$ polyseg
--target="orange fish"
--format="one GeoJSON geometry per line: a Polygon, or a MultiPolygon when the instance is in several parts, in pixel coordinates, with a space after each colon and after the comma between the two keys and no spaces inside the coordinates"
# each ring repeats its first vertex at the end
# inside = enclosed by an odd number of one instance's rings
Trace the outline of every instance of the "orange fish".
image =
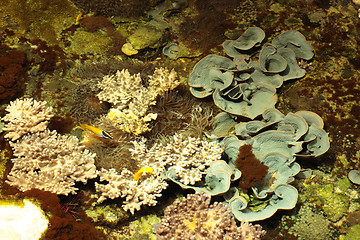
{"type": "Polygon", "coordinates": [[[79,124],[81,128],[85,129],[91,132],[100,137],[102,137],[106,139],[113,139],[111,140],[115,139],[106,131],[102,129],[92,126],[91,126],[87,124],[79,124]]]}

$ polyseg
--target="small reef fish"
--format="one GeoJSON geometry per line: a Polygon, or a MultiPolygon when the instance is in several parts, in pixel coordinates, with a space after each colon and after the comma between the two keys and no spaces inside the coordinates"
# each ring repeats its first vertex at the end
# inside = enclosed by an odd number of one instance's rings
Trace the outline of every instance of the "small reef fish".
{"type": "Polygon", "coordinates": [[[134,181],[136,181],[140,179],[143,173],[143,172],[147,172],[152,173],[154,169],[150,167],[144,167],[142,168],[138,171],[135,173],[134,177],[134,181]]]}
{"type": "Polygon", "coordinates": [[[83,19],[83,14],[82,13],[78,14],[78,15],[76,19],[75,25],[79,25],[80,20],[83,19]]]}
{"type": "Polygon", "coordinates": [[[79,124],[81,128],[85,129],[91,132],[100,137],[102,137],[106,139],[113,139],[111,140],[115,139],[106,131],[102,129],[92,126],[85,124],[79,124]]]}

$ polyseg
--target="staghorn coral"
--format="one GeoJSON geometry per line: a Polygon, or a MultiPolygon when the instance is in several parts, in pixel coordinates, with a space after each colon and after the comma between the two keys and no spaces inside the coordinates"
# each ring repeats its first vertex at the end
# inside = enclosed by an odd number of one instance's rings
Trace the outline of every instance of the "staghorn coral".
{"type": "Polygon", "coordinates": [[[173,240],[192,239],[229,239],[238,239],[240,240],[251,239],[255,240],[260,238],[266,232],[262,230],[261,225],[252,225],[246,222],[242,222],[240,227],[237,227],[235,220],[230,214],[230,211],[225,204],[216,202],[209,206],[211,197],[203,193],[198,193],[194,194],[189,194],[186,199],[181,200],[176,200],[173,204],[166,208],[163,219],[161,221],[161,225],[155,229],[157,234],[158,240],[173,239],[173,240]]]}
{"type": "Polygon", "coordinates": [[[47,103],[44,101],[37,101],[33,99],[29,98],[23,99],[17,99],[11,102],[5,109],[8,113],[4,116],[2,120],[8,122],[2,130],[9,132],[5,136],[5,138],[9,138],[13,141],[17,140],[24,135],[28,133],[35,133],[40,132],[45,130],[48,124],[48,120],[53,116],[52,111],[52,107],[45,107],[47,103]]]}
{"type": "Polygon", "coordinates": [[[9,142],[13,150],[15,158],[11,159],[14,164],[6,182],[12,186],[15,186],[22,191],[29,190],[35,188],[59,194],[67,195],[76,192],[75,182],[79,181],[86,183],[88,179],[95,178],[97,174],[94,162],[95,154],[89,152],[84,146],[80,146],[77,138],[73,136],[63,136],[54,131],[45,130],[45,131],[25,136],[16,142],[9,142]]]}
{"type": "Polygon", "coordinates": [[[161,197],[161,191],[168,186],[165,180],[164,172],[169,169],[174,168],[181,182],[188,184],[194,184],[201,179],[205,169],[212,161],[220,159],[222,150],[216,143],[209,143],[198,138],[190,138],[185,139],[180,135],[175,135],[172,142],[165,145],[156,143],[149,150],[146,146],[146,141],[133,141],[134,148],[130,149],[132,157],[138,162],[139,168],[147,166],[154,169],[151,173],[145,172],[138,181],[133,180],[136,173],[124,168],[119,175],[114,169],[107,170],[103,169],[99,172],[100,180],[109,182],[107,184],[95,183],[96,189],[100,196],[97,202],[101,202],[108,198],[114,199],[120,197],[125,197],[123,208],[134,213],[135,210],[140,210],[141,205],[148,205],[152,206],[156,205],[156,197],[161,197]]]}
{"type": "Polygon", "coordinates": [[[150,130],[148,122],[157,118],[157,114],[152,113],[148,113],[149,106],[156,104],[156,97],[167,91],[175,88],[179,84],[176,72],[173,70],[169,72],[167,68],[157,68],[152,76],[149,76],[147,88],[144,86],[140,74],[135,75],[131,75],[128,70],[117,71],[116,75],[111,75],[105,76],[98,86],[101,90],[97,96],[102,101],[106,101],[112,104],[113,107],[108,114],[109,119],[115,123],[119,129],[136,134],[136,135],[150,130]]]}

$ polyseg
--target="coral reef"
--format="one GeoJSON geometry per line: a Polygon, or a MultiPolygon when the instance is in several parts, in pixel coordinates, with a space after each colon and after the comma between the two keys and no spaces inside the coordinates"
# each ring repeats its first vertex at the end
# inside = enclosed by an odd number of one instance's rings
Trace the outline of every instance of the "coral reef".
{"type": "Polygon", "coordinates": [[[48,121],[53,116],[52,111],[52,107],[46,107],[47,102],[43,101],[37,101],[30,98],[24,99],[17,99],[11,102],[5,109],[8,113],[2,118],[3,121],[8,122],[2,130],[9,132],[4,136],[7,138],[11,138],[12,142],[16,140],[28,133],[35,133],[40,132],[45,130],[49,122],[48,121]]]}
{"type": "Polygon", "coordinates": [[[0,15],[0,27],[3,29],[10,28],[14,30],[18,37],[27,37],[31,39],[40,39],[45,41],[52,45],[59,43],[61,33],[64,28],[66,28],[75,23],[75,19],[77,10],[75,6],[70,1],[56,0],[52,1],[50,5],[47,0],[41,0],[35,3],[25,2],[21,0],[9,1],[11,0],[6,0],[1,8],[0,15]]]}
{"type": "MultiPolygon", "coordinates": [[[[232,135],[226,136],[223,140],[225,147],[225,152],[228,156],[231,163],[236,162],[244,145],[248,144],[252,145],[252,152],[268,169],[266,174],[262,182],[258,182],[251,188],[257,199],[263,199],[265,203],[267,199],[271,196],[269,203],[265,204],[263,209],[250,210],[246,207],[249,202],[236,194],[232,194],[228,199],[231,209],[238,220],[254,221],[268,218],[276,212],[276,208],[285,209],[290,209],[295,207],[298,195],[296,188],[288,184],[294,181],[294,176],[299,173],[301,168],[299,164],[295,162],[296,156],[319,156],[325,153],[329,148],[329,139],[327,134],[323,129],[324,125],[322,120],[317,114],[307,111],[300,111],[296,113],[289,113],[285,116],[276,109],[269,109],[264,112],[262,121],[257,120],[248,122],[232,123],[229,118],[222,122],[225,125],[229,124],[235,128],[236,137],[232,135]]],[[[227,128],[221,126],[221,120],[216,127],[219,128],[227,128]]],[[[247,164],[251,164],[250,158],[247,164]]]]}
{"type": "Polygon", "coordinates": [[[189,137],[186,139],[181,135],[174,135],[172,141],[165,145],[161,144],[154,144],[150,149],[146,149],[144,141],[134,143],[135,147],[132,151],[133,157],[139,161],[143,162],[145,161],[158,165],[162,170],[174,171],[180,182],[193,185],[197,182],[200,181],[204,173],[205,168],[209,166],[214,161],[220,159],[223,150],[216,142],[209,142],[195,138],[189,137]]]}
{"type": "Polygon", "coordinates": [[[359,239],[360,233],[360,225],[358,224],[353,226],[352,226],[346,234],[347,235],[343,235],[338,239],[343,240],[359,240],[360,238],[359,239]]]}
{"type": "MultiPolygon", "coordinates": [[[[317,135],[320,131],[312,124],[304,135],[300,122],[281,121],[281,126],[274,122],[270,124],[259,115],[250,122],[237,125],[246,118],[225,114],[220,115],[230,124],[219,124],[212,135],[229,140],[223,160],[216,160],[205,167],[200,180],[188,186],[210,192],[218,202],[224,197],[232,212],[239,212],[243,198],[248,202],[244,211],[263,212],[272,203],[278,209],[288,208],[310,202],[316,205],[308,213],[310,222],[320,216],[334,226],[333,233],[326,235],[328,228],[319,226],[314,232],[326,239],[356,239],[359,235],[359,186],[350,183],[346,176],[357,184],[360,167],[360,126],[360,106],[359,7],[358,0],[325,0],[262,1],[155,0],[145,1],[131,0],[114,1],[76,0],[41,0],[35,1],[5,0],[0,7],[0,72],[0,95],[13,97],[1,100],[6,103],[24,92],[25,96],[48,101],[57,115],[51,119],[49,129],[80,136],[80,129],[70,130],[78,123],[97,124],[100,116],[108,112],[110,104],[100,102],[95,95],[100,91],[95,85],[104,74],[115,74],[116,70],[128,69],[131,74],[140,73],[143,87],[149,87],[147,75],[151,75],[156,65],[176,70],[182,82],[186,81],[195,64],[208,54],[220,56],[238,52],[249,54],[249,58],[226,57],[237,66],[231,69],[217,67],[208,69],[215,76],[209,87],[218,87],[233,77],[232,85],[216,94],[216,103],[227,111],[232,111],[230,102],[241,101],[253,117],[268,106],[273,106],[275,97],[270,98],[276,88],[277,107],[285,114],[305,109],[322,115],[329,137],[317,135]],[[283,47],[297,50],[302,43],[291,41],[284,45],[278,36],[284,32],[293,34],[295,29],[307,38],[317,56],[312,60],[296,59],[299,73],[307,73],[300,81],[290,80],[280,86],[274,77],[271,81],[272,87],[250,81],[258,77],[254,72],[272,76],[282,67],[283,47]],[[243,157],[245,165],[254,159],[238,144],[230,145],[238,140],[252,146],[253,155],[269,168],[263,179],[263,174],[233,164],[236,158],[243,157]],[[126,40],[139,49],[135,55],[126,56],[120,51],[126,40]],[[148,34],[138,34],[153,24],[167,27],[160,36],[151,26],[148,33],[157,38],[145,39],[148,34]],[[71,74],[77,65],[85,66],[82,73],[89,77],[77,77],[71,74]],[[265,35],[264,42],[277,41],[276,49],[259,45],[265,35]],[[254,70],[241,68],[250,61],[259,64],[259,69],[254,70]],[[168,41],[168,57],[161,53],[163,40],[168,41]],[[239,182],[252,179],[255,185],[238,187],[239,182]],[[304,168],[300,173],[308,173],[305,181],[298,173],[299,167],[294,159],[304,168]],[[296,136],[284,141],[287,134],[279,134],[279,131],[291,132],[296,136]],[[328,149],[327,138],[331,140],[331,149],[323,154],[328,149]],[[100,73],[97,77],[89,76],[92,71],[100,73]],[[263,33],[253,26],[262,26],[263,33]],[[229,153],[233,152],[233,159],[229,159],[229,153]],[[229,133],[237,138],[228,138],[229,133]],[[263,158],[262,151],[269,155],[263,158]],[[294,153],[295,148],[303,150],[294,153]],[[245,45],[247,50],[240,50],[245,45]],[[4,87],[5,80],[9,87],[4,87]],[[220,44],[225,41],[224,48],[220,44]]],[[[202,99],[174,97],[174,91],[179,96],[184,94],[177,88],[168,95],[156,97],[157,104],[149,106],[145,115],[151,113],[157,114],[156,120],[145,122],[151,131],[135,136],[131,131],[125,136],[112,126],[103,129],[110,130],[116,141],[109,141],[91,136],[86,147],[97,154],[95,161],[97,168],[114,169],[120,174],[125,165],[132,174],[127,177],[132,181],[135,173],[145,166],[130,157],[131,141],[146,137],[147,150],[155,143],[170,144],[174,133],[206,139],[209,122],[221,109],[214,105],[212,96],[202,99]]],[[[314,236],[300,233],[316,226],[298,215],[295,210],[280,211],[264,223],[268,229],[267,239],[318,238],[314,236]],[[281,227],[278,215],[296,215],[281,227]],[[297,232],[296,236],[289,236],[289,229],[297,232]]],[[[59,217],[52,225],[58,230],[47,239],[99,239],[87,225],[82,227],[79,235],[77,226],[85,220],[68,222],[59,217]]],[[[5,180],[11,166],[12,152],[7,141],[0,139],[0,167],[5,180]]],[[[162,192],[164,197],[157,199],[159,207],[179,188],[171,184],[172,189],[162,192]]],[[[173,167],[171,174],[167,170],[163,176],[184,186],[173,167]]],[[[129,222],[120,222],[113,227],[116,232],[125,231],[129,222]]],[[[146,188],[140,183],[155,173],[143,172],[137,185],[146,188]]],[[[132,239],[145,239],[150,237],[136,232],[132,239]]],[[[2,192],[16,189],[6,184],[2,184],[2,192]]],[[[75,187],[84,188],[93,187],[78,183],[75,187]]],[[[107,201],[96,206],[103,206],[115,201],[107,201]]],[[[148,211],[140,211],[134,219],[148,211]]],[[[157,208],[146,208],[142,210],[157,210],[157,208]]],[[[215,122],[219,123],[220,117],[215,117],[215,122]]],[[[2,105],[2,117],[6,113],[2,105]]],[[[63,200],[71,197],[60,196],[63,200]]],[[[132,129],[142,128],[135,125],[132,129]]]]}
{"type": "Polygon", "coordinates": [[[45,130],[45,131],[25,136],[16,142],[9,143],[13,149],[15,158],[11,159],[14,164],[6,182],[12,186],[16,186],[22,191],[29,190],[35,188],[59,194],[67,195],[70,193],[74,193],[79,189],[74,186],[77,181],[86,183],[88,179],[96,178],[97,174],[94,162],[95,154],[90,153],[84,146],[80,146],[77,138],[73,136],[63,136],[54,131],[45,130]]]}
{"type": "Polygon", "coordinates": [[[156,235],[153,230],[153,226],[159,223],[160,222],[160,218],[154,214],[150,214],[150,215],[143,216],[136,220],[130,222],[128,226],[120,230],[113,227],[111,228],[103,228],[104,232],[106,233],[107,239],[116,240],[155,240],[157,239],[156,235]]]}
{"type": "Polygon", "coordinates": [[[301,202],[306,202],[315,204],[317,207],[321,207],[324,216],[332,222],[336,222],[343,218],[349,211],[350,201],[348,194],[348,190],[351,185],[350,181],[346,178],[340,179],[335,179],[329,174],[324,173],[318,170],[313,171],[311,181],[304,181],[299,185],[303,188],[300,196],[301,202]]]}
{"type": "Polygon", "coordinates": [[[348,175],[349,180],[353,183],[359,185],[360,185],[360,171],[358,170],[351,170],[348,175]]]}
{"type": "Polygon", "coordinates": [[[197,193],[195,194],[188,194],[186,198],[181,201],[177,200],[171,205],[165,209],[164,216],[161,221],[161,225],[155,228],[159,240],[174,239],[174,240],[187,239],[236,239],[240,240],[253,239],[259,239],[264,235],[265,231],[263,231],[260,225],[252,225],[246,222],[241,223],[240,227],[237,227],[235,220],[230,214],[230,211],[225,204],[216,202],[210,206],[211,197],[203,193],[197,193]]]}
{"type": "Polygon", "coordinates": [[[171,168],[167,173],[168,178],[186,189],[189,188],[212,195],[224,194],[225,199],[235,217],[240,221],[253,221],[262,220],[270,217],[279,209],[291,209],[295,207],[298,196],[298,189],[288,184],[294,181],[294,176],[300,172],[301,167],[295,160],[297,156],[307,157],[323,155],[329,148],[329,139],[327,134],[323,129],[324,125],[322,120],[317,114],[307,111],[300,111],[296,113],[288,113],[286,116],[276,109],[267,109],[263,114],[263,120],[256,120],[238,123],[234,117],[227,113],[219,113],[214,120],[214,131],[207,136],[214,139],[223,139],[219,142],[224,148],[224,152],[227,156],[228,163],[222,160],[212,162],[205,171],[205,176],[196,187],[177,180],[171,168]],[[254,199],[245,198],[240,194],[248,191],[246,187],[251,187],[254,199]],[[236,187],[230,187],[230,181],[240,180],[241,193],[236,187]],[[260,207],[252,208],[255,202],[260,207]]]}
{"type": "Polygon", "coordinates": [[[138,220],[137,220],[130,222],[129,226],[130,230],[130,239],[134,240],[141,239],[157,240],[157,238],[153,231],[152,225],[153,226],[160,222],[160,218],[158,216],[154,215],[148,215],[143,217],[142,217],[138,220]]]}
{"type": "Polygon", "coordinates": [[[125,197],[123,208],[134,213],[135,210],[140,210],[141,205],[147,205],[154,206],[157,202],[155,198],[161,196],[161,191],[167,187],[164,174],[165,170],[174,171],[181,182],[188,184],[194,184],[201,179],[205,169],[209,164],[215,160],[220,159],[222,150],[216,143],[210,143],[194,138],[184,139],[180,136],[175,135],[172,142],[166,145],[160,144],[155,144],[149,149],[146,148],[145,140],[133,142],[135,148],[131,149],[132,156],[138,163],[139,169],[143,167],[149,167],[153,169],[152,173],[145,172],[138,181],[134,180],[135,173],[127,169],[123,169],[120,174],[113,169],[103,169],[99,172],[100,180],[109,182],[107,184],[99,183],[95,183],[96,190],[101,194],[97,202],[101,202],[108,198],[125,197]]]}
{"type": "Polygon", "coordinates": [[[116,75],[111,75],[105,76],[98,86],[102,90],[97,95],[100,100],[111,103],[113,107],[108,114],[108,118],[120,129],[137,135],[150,130],[148,122],[157,118],[157,114],[152,113],[148,113],[148,108],[156,103],[156,97],[167,91],[175,88],[179,84],[176,73],[173,69],[170,73],[167,69],[161,68],[155,69],[153,76],[149,76],[148,85],[147,87],[144,86],[140,74],[135,75],[131,75],[128,70],[117,71],[116,75]]]}
{"type": "Polygon", "coordinates": [[[157,114],[156,124],[152,127],[151,131],[148,135],[151,141],[167,143],[170,136],[181,133],[185,137],[191,136],[192,137],[202,137],[205,131],[211,127],[211,123],[213,116],[213,107],[210,103],[202,102],[193,98],[193,97],[189,91],[188,86],[184,84],[180,84],[177,88],[171,91],[168,91],[158,98],[155,106],[151,106],[150,112],[156,112],[157,114]]]}
{"type": "Polygon", "coordinates": [[[118,16],[116,17],[121,17],[125,19],[130,18],[140,17],[145,15],[145,11],[150,9],[150,6],[154,5],[158,1],[149,0],[143,1],[125,0],[118,2],[114,2],[110,0],[105,0],[100,4],[96,1],[92,0],[88,1],[89,0],[80,0],[78,1],[73,1],[82,11],[87,12],[93,12],[97,15],[110,17],[118,16]]]}

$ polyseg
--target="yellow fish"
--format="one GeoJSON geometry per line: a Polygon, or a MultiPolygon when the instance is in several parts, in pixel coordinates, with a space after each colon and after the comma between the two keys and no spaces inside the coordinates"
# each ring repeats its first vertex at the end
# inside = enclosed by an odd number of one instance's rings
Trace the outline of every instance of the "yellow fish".
{"type": "Polygon", "coordinates": [[[100,137],[102,137],[106,139],[114,139],[108,132],[102,129],[92,126],[85,124],[80,124],[80,127],[89,131],[100,137]]]}
{"type": "Polygon", "coordinates": [[[144,167],[142,168],[138,171],[135,173],[134,177],[134,181],[136,181],[140,179],[143,173],[143,172],[147,172],[152,173],[154,169],[150,167],[144,167]]]}

